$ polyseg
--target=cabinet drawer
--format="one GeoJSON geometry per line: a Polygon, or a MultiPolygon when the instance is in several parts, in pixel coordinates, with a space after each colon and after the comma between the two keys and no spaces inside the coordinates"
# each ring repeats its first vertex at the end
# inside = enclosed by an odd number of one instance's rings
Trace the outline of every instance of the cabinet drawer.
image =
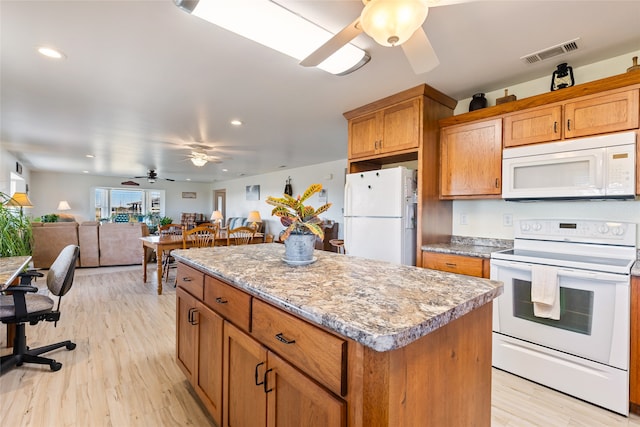
{"type": "Polygon", "coordinates": [[[236,325],[245,331],[249,331],[250,317],[250,310],[251,296],[217,279],[210,276],[205,276],[204,299],[205,304],[236,325]]]}
{"type": "Polygon", "coordinates": [[[423,252],[423,258],[422,267],[443,271],[479,277],[483,277],[483,259],[479,258],[457,255],[444,254],[431,252],[423,252]]]}
{"type": "Polygon", "coordinates": [[[265,345],[286,359],[295,366],[337,394],[346,395],[347,389],[346,376],[347,372],[346,365],[347,361],[346,354],[347,342],[308,323],[254,298],[252,317],[252,335],[265,345]]]}
{"type": "Polygon", "coordinates": [[[203,299],[204,279],[204,273],[197,270],[182,263],[178,264],[176,279],[176,284],[187,291],[195,297],[201,300],[203,299]]]}

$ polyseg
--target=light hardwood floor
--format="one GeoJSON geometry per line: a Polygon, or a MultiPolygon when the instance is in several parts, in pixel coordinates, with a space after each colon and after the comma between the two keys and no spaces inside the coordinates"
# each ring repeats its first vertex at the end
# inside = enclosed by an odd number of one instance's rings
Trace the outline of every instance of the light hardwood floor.
{"type": "MultiPolygon", "coordinates": [[[[62,316],[57,328],[47,323],[27,327],[27,342],[33,347],[71,338],[78,346],[74,351],[58,350],[49,354],[63,364],[61,371],[52,373],[47,366],[15,368],[0,377],[0,426],[46,426],[215,426],[203,409],[175,362],[175,288],[165,285],[163,295],[157,296],[154,282],[143,284],[140,266],[118,268],[78,269],[73,287],[62,303],[62,316]]],[[[626,418],[498,370],[494,370],[492,426],[640,426],[640,416],[626,418]]],[[[5,331],[2,327],[0,344],[5,355],[5,331]]],[[[153,279],[156,275],[150,270],[149,277],[153,279]]],[[[37,286],[45,286],[41,278],[37,286]]]]}

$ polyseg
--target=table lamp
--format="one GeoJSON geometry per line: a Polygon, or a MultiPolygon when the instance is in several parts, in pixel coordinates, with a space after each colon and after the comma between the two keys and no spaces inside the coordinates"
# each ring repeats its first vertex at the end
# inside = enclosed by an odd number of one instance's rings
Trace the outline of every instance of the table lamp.
{"type": "Polygon", "coordinates": [[[251,227],[255,229],[257,232],[258,227],[257,222],[262,222],[259,211],[250,211],[248,215],[247,222],[251,222],[251,227]]]}
{"type": "Polygon", "coordinates": [[[61,200],[58,205],[57,210],[62,211],[70,210],[71,209],[69,203],[65,200],[61,200]]]}
{"type": "Polygon", "coordinates": [[[33,208],[33,205],[29,199],[27,193],[21,192],[15,192],[8,201],[4,203],[5,206],[14,207],[20,207],[21,216],[23,212],[23,208],[33,208]]]}
{"type": "Polygon", "coordinates": [[[221,228],[222,224],[223,217],[220,211],[216,210],[217,211],[213,211],[213,212],[210,219],[212,220],[214,224],[219,222],[221,228]]]}

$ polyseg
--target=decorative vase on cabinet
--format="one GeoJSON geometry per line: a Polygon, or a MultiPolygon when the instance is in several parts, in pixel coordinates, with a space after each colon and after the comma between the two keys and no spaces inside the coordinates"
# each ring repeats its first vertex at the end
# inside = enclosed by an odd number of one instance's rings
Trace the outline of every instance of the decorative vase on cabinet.
{"type": "Polygon", "coordinates": [[[484,108],[487,106],[487,100],[484,93],[478,93],[473,95],[472,99],[469,105],[469,112],[484,108]]]}

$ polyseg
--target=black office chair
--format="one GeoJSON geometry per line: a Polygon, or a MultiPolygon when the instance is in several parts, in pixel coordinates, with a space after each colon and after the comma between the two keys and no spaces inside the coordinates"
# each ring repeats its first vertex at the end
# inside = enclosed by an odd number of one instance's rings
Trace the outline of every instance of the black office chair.
{"type": "Polygon", "coordinates": [[[15,335],[12,354],[1,357],[0,374],[4,374],[9,369],[14,366],[20,366],[25,363],[48,364],[53,372],[61,369],[62,364],[50,358],[40,357],[41,354],[63,347],[73,350],[77,345],[69,340],[31,350],[27,345],[26,340],[25,323],[34,325],[41,321],[56,322],[60,319],[60,303],[62,298],[69,290],[73,283],[76,262],[79,256],[79,247],[74,245],[68,245],[60,253],[48,271],[46,279],[49,291],[58,297],[58,304],[54,311],[54,300],[45,295],[37,294],[38,289],[30,285],[30,278],[35,276],[31,273],[22,277],[20,285],[7,287],[0,296],[0,322],[7,324],[15,324],[15,335]]]}

